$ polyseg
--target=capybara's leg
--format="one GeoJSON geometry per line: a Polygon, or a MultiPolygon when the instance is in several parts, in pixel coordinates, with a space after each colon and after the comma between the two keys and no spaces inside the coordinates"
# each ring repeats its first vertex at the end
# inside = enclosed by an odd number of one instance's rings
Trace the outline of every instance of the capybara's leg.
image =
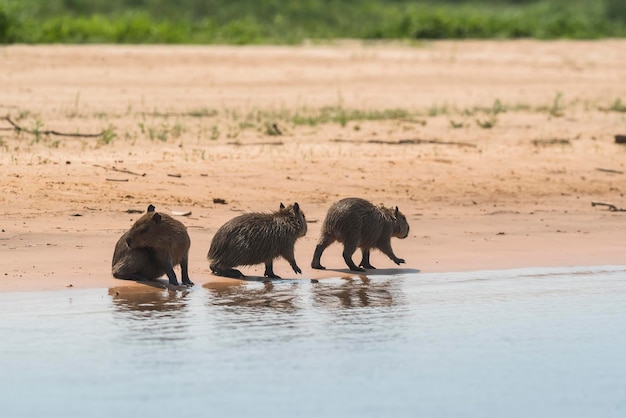
{"type": "Polygon", "coordinates": [[[359,265],[359,266],[364,268],[367,269],[376,269],[375,267],[370,264],[370,249],[368,248],[362,248],[362,260],[359,265]]]}
{"type": "Polygon", "coordinates": [[[210,264],[210,268],[213,274],[224,277],[237,278],[237,279],[246,277],[239,270],[231,268],[224,268],[220,267],[214,263],[210,264]]]}
{"type": "Polygon", "coordinates": [[[344,242],[344,246],[343,255],[344,260],[350,269],[349,270],[362,272],[366,270],[355,265],[352,259],[352,256],[356,250],[357,245],[351,242],[344,242]]]}
{"type": "Polygon", "coordinates": [[[180,263],[181,269],[182,283],[185,285],[189,286],[193,286],[194,284],[190,279],[188,273],[188,260],[186,257],[182,259],[180,263]]]}
{"type": "Polygon", "coordinates": [[[273,270],[273,260],[271,260],[265,263],[265,269],[264,276],[268,278],[279,279],[281,278],[275,274],[273,270]]]}
{"type": "Polygon", "coordinates": [[[179,286],[179,282],[178,281],[175,273],[171,264],[171,263],[167,262],[166,264],[165,262],[163,267],[165,270],[165,272],[169,280],[169,284],[173,286],[179,286]]]}
{"type": "Polygon", "coordinates": [[[302,272],[296,262],[294,252],[293,254],[293,249],[288,249],[282,256],[288,261],[293,270],[296,274],[301,274],[302,272]]]}
{"type": "Polygon", "coordinates": [[[394,253],[392,249],[390,241],[386,241],[381,245],[379,247],[380,251],[382,252],[398,265],[405,263],[405,260],[397,257],[394,253]]]}
{"type": "Polygon", "coordinates": [[[311,267],[315,269],[325,269],[325,267],[321,265],[321,257],[323,252],[334,240],[330,235],[324,234],[320,239],[314,253],[313,259],[311,263],[311,267]]]}
{"type": "Polygon", "coordinates": [[[232,268],[225,271],[227,277],[236,278],[245,278],[245,275],[239,270],[232,268]]]}

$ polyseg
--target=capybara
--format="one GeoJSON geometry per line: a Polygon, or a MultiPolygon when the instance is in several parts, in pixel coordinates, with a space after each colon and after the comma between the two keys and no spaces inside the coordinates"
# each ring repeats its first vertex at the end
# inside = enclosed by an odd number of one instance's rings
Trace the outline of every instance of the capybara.
{"type": "Polygon", "coordinates": [[[279,210],[273,213],[249,213],[238,216],[230,220],[218,229],[212,240],[208,255],[211,271],[217,275],[242,279],[244,275],[234,266],[248,266],[265,263],[265,269],[264,276],[270,278],[281,278],[273,272],[273,260],[281,255],[289,262],[295,273],[302,273],[294,258],[294,246],[297,239],[304,236],[308,230],[305,216],[298,203],[285,207],[281,202],[279,210]]]}
{"type": "Polygon", "coordinates": [[[112,272],[114,277],[122,279],[139,280],[152,280],[166,274],[170,284],[175,286],[179,285],[173,267],[180,264],[183,285],[193,286],[188,274],[188,255],[190,247],[190,239],[185,226],[177,220],[166,214],[155,212],[154,206],[150,205],[146,213],[139,218],[130,229],[121,236],[116,245],[112,262],[112,272]]]}
{"type": "Polygon", "coordinates": [[[330,244],[336,241],[342,242],[344,246],[343,257],[350,270],[357,271],[366,271],[363,269],[375,269],[370,263],[370,249],[377,248],[398,265],[406,261],[397,257],[394,253],[391,246],[391,237],[406,238],[409,232],[409,226],[406,218],[397,208],[393,209],[382,206],[375,206],[366,200],[359,198],[345,198],[334,203],[329,209],[322,226],[321,236],[316,247],[311,266],[316,269],[326,269],[321,264],[320,260],[323,252],[330,244]],[[357,267],[351,257],[358,247],[362,249],[362,260],[357,267]]]}

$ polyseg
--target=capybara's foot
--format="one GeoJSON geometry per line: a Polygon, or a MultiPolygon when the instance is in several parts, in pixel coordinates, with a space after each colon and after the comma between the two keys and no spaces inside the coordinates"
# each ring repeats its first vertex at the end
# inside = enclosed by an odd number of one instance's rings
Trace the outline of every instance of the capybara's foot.
{"type": "Polygon", "coordinates": [[[355,265],[356,266],[350,267],[351,272],[352,271],[361,272],[365,272],[366,270],[364,268],[358,267],[355,265]]]}
{"type": "Polygon", "coordinates": [[[377,268],[373,266],[369,263],[362,263],[358,266],[363,268],[366,269],[375,269],[377,268]]]}
{"type": "Polygon", "coordinates": [[[397,258],[393,260],[397,265],[404,264],[405,262],[405,260],[400,258],[397,258]]]}
{"type": "Polygon", "coordinates": [[[322,267],[321,263],[317,262],[313,262],[312,261],[311,266],[314,269],[324,270],[327,268],[323,266],[322,267]]]}
{"type": "Polygon", "coordinates": [[[281,277],[272,272],[273,273],[267,273],[267,271],[264,275],[264,277],[272,279],[281,279],[281,277]]]}

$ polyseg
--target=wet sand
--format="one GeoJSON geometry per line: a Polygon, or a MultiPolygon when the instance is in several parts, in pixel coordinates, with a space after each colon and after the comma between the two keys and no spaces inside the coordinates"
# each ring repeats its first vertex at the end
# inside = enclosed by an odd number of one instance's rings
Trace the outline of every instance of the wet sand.
{"type": "MultiPolygon", "coordinates": [[[[8,122],[0,120],[0,165],[4,180],[0,206],[3,217],[0,227],[0,291],[111,287],[128,283],[111,278],[110,263],[115,242],[139,215],[125,212],[129,209],[144,210],[150,202],[163,211],[192,211],[191,216],[179,218],[188,226],[192,242],[189,272],[197,285],[224,280],[210,275],[206,256],[212,235],[225,221],[245,211],[275,211],[280,202],[300,204],[310,222],[308,235],[296,243],[296,258],[305,279],[347,275],[339,244],[329,247],[321,259],[328,271],[311,270],[309,265],[326,209],[337,199],[354,195],[401,209],[409,219],[412,231],[406,240],[393,240],[394,251],[407,262],[400,268],[377,252],[370,261],[382,271],[438,272],[527,267],[624,264],[626,214],[590,205],[594,200],[626,207],[625,147],[614,143],[614,134],[626,134],[626,112],[608,111],[618,98],[626,105],[626,40],[592,42],[437,42],[418,46],[345,44],[297,47],[43,46],[9,46],[0,48],[0,111],[27,129],[89,133],[110,129],[117,135],[109,144],[94,138],[73,138],[13,132],[8,122]],[[312,111],[326,106],[369,112],[401,108],[420,115],[407,118],[297,125],[267,115],[312,111]],[[489,129],[490,116],[474,109],[503,106],[489,129]],[[278,120],[282,136],[268,136],[266,126],[278,120]]],[[[275,263],[275,273],[287,278],[296,277],[285,260],[275,263]]],[[[262,275],[262,266],[241,269],[249,275],[262,275]]]]}

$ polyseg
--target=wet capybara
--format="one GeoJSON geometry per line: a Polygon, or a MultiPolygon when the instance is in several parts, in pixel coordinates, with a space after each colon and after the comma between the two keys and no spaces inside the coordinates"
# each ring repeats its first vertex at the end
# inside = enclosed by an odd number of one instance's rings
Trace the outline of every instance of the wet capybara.
{"type": "Polygon", "coordinates": [[[232,219],[219,228],[212,240],[208,255],[211,271],[217,275],[242,279],[244,275],[234,266],[248,266],[265,263],[265,271],[264,276],[270,278],[281,278],[273,272],[273,260],[281,255],[289,262],[295,273],[302,273],[294,258],[294,248],[296,240],[307,233],[307,225],[305,217],[298,203],[285,207],[281,202],[279,210],[273,213],[250,213],[241,215],[232,219]]]}
{"type": "Polygon", "coordinates": [[[113,276],[120,279],[141,280],[152,280],[166,274],[170,284],[175,286],[179,285],[173,267],[180,264],[183,285],[193,286],[188,274],[188,255],[190,247],[190,239],[185,226],[180,222],[168,215],[154,211],[154,206],[150,205],[146,213],[139,218],[130,229],[121,236],[116,245],[112,262],[112,270],[113,276]]]}
{"type": "Polygon", "coordinates": [[[370,249],[377,248],[398,265],[404,263],[404,259],[398,258],[394,253],[391,246],[391,237],[406,238],[409,232],[409,226],[406,218],[397,208],[393,209],[382,206],[375,206],[366,200],[359,198],[345,198],[334,203],[329,209],[323,224],[320,238],[316,247],[311,266],[316,269],[325,269],[320,262],[323,251],[332,243],[336,241],[342,242],[344,246],[343,257],[350,270],[357,271],[366,271],[363,269],[375,269],[370,263],[370,249]],[[362,260],[357,267],[351,257],[358,247],[362,249],[362,260]]]}

